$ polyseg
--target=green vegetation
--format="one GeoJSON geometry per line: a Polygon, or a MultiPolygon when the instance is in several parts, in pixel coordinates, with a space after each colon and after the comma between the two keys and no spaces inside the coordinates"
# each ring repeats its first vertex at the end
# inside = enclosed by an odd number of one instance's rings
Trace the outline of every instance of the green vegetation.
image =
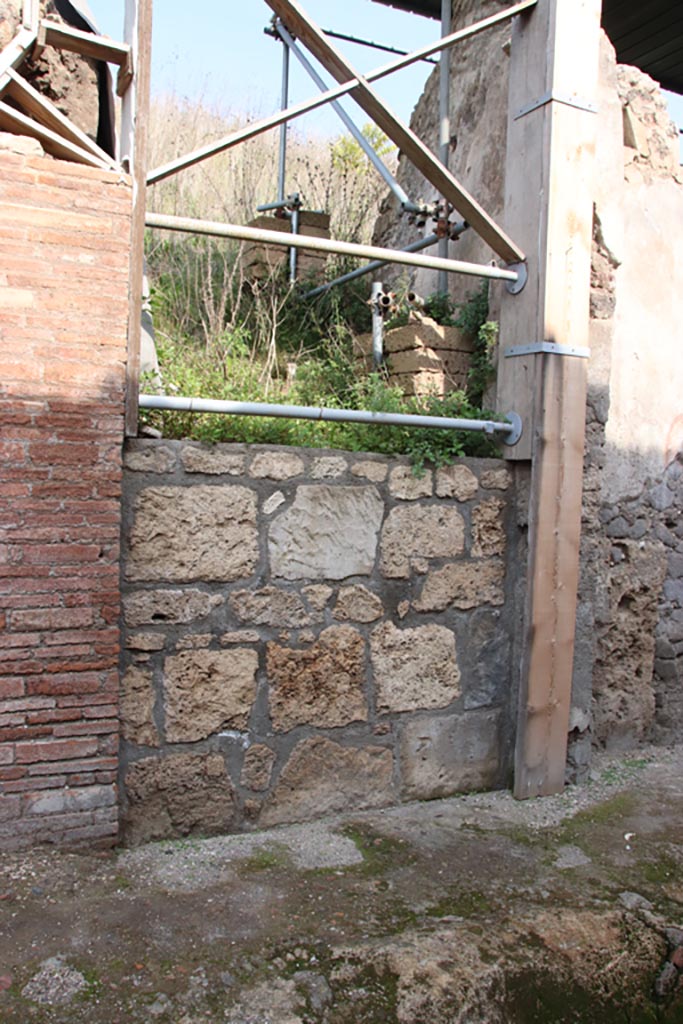
{"type": "MultiPolygon", "coordinates": [[[[235,242],[149,231],[146,248],[161,377],[142,381],[142,390],[213,399],[420,414],[440,417],[492,418],[482,407],[491,375],[490,355],[497,327],[489,322],[486,285],[458,308],[445,296],[434,296],[426,311],[439,322],[458,326],[474,340],[475,352],[468,387],[445,396],[406,399],[383,372],[368,373],[353,339],[371,330],[368,279],[361,279],[311,301],[302,299],[307,282],[291,287],[283,267],[258,282],[246,276],[242,246],[235,242]]],[[[493,439],[474,433],[266,418],[143,411],[141,422],[160,429],[167,438],[334,448],[409,456],[418,472],[428,462],[438,466],[464,455],[497,455],[499,450],[493,439]]],[[[305,208],[330,210],[332,236],[347,241],[368,242],[385,190],[356,140],[344,135],[329,143],[312,143],[292,134],[287,188],[297,188],[305,208]]],[[[261,138],[156,186],[149,195],[152,211],[246,223],[255,215],[257,204],[273,197],[276,190],[277,140],[261,138]]],[[[154,166],[173,156],[180,136],[189,150],[209,136],[224,134],[236,127],[234,117],[200,107],[192,109],[172,98],[161,101],[152,122],[156,127],[151,143],[154,166]]],[[[371,146],[389,163],[397,159],[392,146],[379,130],[368,124],[362,130],[371,146]]],[[[330,279],[356,266],[355,262],[338,258],[329,260],[330,279]]]]}

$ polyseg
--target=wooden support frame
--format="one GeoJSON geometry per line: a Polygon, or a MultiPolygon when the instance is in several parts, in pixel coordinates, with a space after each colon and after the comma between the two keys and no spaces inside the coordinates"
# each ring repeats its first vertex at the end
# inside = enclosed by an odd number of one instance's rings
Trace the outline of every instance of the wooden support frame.
{"type": "Polygon", "coordinates": [[[125,17],[125,41],[131,47],[136,71],[133,80],[123,97],[120,139],[120,158],[133,177],[133,204],[130,269],[125,430],[127,436],[137,436],[140,371],[140,357],[146,199],[146,189],[150,92],[153,0],[126,0],[125,17]]]}
{"type": "Polygon", "coordinates": [[[61,134],[42,124],[0,100],[0,129],[37,139],[41,144],[46,152],[58,158],[72,161],[101,169],[111,170],[111,163],[103,161],[97,156],[66,138],[61,134]]]}
{"type": "Polygon", "coordinates": [[[560,792],[564,785],[571,689],[579,561],[586,390],[586,359],[575,356],[552,353],[506,356],[507,350],[545,341],[584,351],[588,345],[594,161],[596,122],[594,102],[597,86],[601,0],[540,0],[532,13],[515,21],[512,36],[506,191],[506,224],[536,256],[530,262],[528,284],[519,296],[502,295],[497,408],[513,408],[523,417],[524,433],[517,446],[505,452],[510,459],[532,459],[529,529],[528,583],[524,617],[514,791],[519,798],[560,792]]]}
{"type": "Polygon", "coordinates": [[[510,263],[521,262],[525,259],[524,253],[495,222],[410,128],[405,125],[395,116],[368,82],[329,41],[320,28],[313,23],[295,0],[265,0],[294,36],[302,42],[340,84],[352,79],[359,83],[349,94],[408,158],[411,162],[482,238],[500,258],[510,263]]]}
{"type": "Polygon", "coordinates": [[[10,84],[9,71],[18,67],[30,54],[36,44],[36,33],[29,29],[23,27],[19,32],[5,47],[0,53],[0,97],[10,84]]]}
{"type": "Polygon", "coordinates": [[[116,162],[67,117],[46,97],[35,89],[13,69],[8,72],[10,82],[7,93],[21,108],[28,115],[63,141],[71,143],[77,149],[90,154],[96,162],[92,165],[116,169],[116,162]]]}
{"type": "Polygon", "coordinates": [[[38,45],[43,48],[48,45],[57,48],[77,53],[82,56],[116,64],[123,67],[131,62],[131,46],[125,43],[119,43],[104,36],[97,35],[91,32],[78,30],[62,23],[54,22],[44,18],[40,23],[38,34],[38,45]]]}

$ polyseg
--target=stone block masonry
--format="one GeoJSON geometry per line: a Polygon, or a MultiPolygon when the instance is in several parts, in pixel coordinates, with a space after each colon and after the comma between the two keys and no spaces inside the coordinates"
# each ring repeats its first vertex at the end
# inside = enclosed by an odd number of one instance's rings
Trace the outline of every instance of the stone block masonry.
{"type": "Polygon", "coordinates": [[[120,492],[127,326],[131,187],[117,175],[44,157],[35,143],[0,135],[0,401],[2,432],[0,440],[0,848],[15,849],[41,842],[111,844],[117,837],[120,492]]]}
{"type": "Polygon", "coordinates": [[[235,831],[318,817],[326,813],[501,786],[509,782],[516,682],[512,654],[519,558],[511,473],[502,461],[470,460],[416,477],[405,460],[336,452],[138,440],[127,442],[124,474],[122,740],[121,777],[125,839],[135,842],[196,832],[235,831]]]}

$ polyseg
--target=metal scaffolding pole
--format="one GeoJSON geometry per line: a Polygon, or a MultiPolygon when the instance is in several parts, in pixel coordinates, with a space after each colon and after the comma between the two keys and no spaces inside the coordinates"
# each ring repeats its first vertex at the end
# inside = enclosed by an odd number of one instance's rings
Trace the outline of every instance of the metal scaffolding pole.
{"type": "Polygon", "coordinates": [[[243,402],[178,396],[174,397],[142,394],[139,400],[140,408],[244,416],[256,416],[313,420],[320,421],[364,423],[421,428],[447,429],[478,432],[490,435],[499,434],[503,436],[507,445],[513,445],[520,437],[521,423],[515,413],[508,413],[507,422],[426,416],[420,415],[330,408],[243,402]]]}
{"type": "Polygon", "coordinates": [[[153,228],[229,238],[285,247],[293,246],[309,250],[369,259],[378,259],[391,263],[422,267],[484,278],[516,283],[520,280],[520,270],[506,269],[491,265],[485,265],[418,255],[407,252],[366,245],[361,245],[311,236],[297,236],[237,225],[148,213],[146,219],[146,225],[153,228]]]}
{"type": "MultiPolygon", "coordinates": [[[[278,203],[282,204],[286,196],[285,184],[286,174],[288,121],[284,121],[280,127],[279,161],[278,184],[278,203]]],[[[289,76],[290,56],[289,49],[283,42],[282,82],[281,97],[281,109],[286,111],[289,101],[289,76]]]]}
{"type": "MultiPolygon", "coordinates": [[[[421,207],[411,201],[407,194],[380,158],[351,117],[337,100],[331,100],[330,104],[336,113],[400,203],[403,209],[408,212],[421,212],[421,207]]],[[[325,91],[327,85],[308,60],[282,22],[276,22],[275,32],[283,41],[286,47],[297,59],[312,80],[321,91],[325,91]]]]}
{"type": "MultiPolygon", "coordinates": [[[[450,51],[447,47],[441,51],[439,72],[440,78],[440,130],[439,157],[444,167],[448,168],[449,161],[450,131],[450,51]]],[[[446,38],[451,31],[452,9],[452,0],[442,0],[441,7],[441,32],[442,38],[446,38]]],[[[446,272],[439,271],[437,289],[439,293],[444,294],[448,293],[448,278],[446,272]]],[[[441,258],[448,259],[449,239],[447,235],[440,239],[438,253],[441,258]]],[[[444,214],[448,215],[447,208],[444,214]]]]}

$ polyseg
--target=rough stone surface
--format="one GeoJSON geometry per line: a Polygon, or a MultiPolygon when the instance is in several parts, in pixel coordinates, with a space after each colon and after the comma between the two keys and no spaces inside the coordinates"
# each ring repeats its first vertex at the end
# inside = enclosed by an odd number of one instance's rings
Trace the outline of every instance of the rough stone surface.
{"type": "Polygon", "coordinates": [[[225,475],[236,476],[244,473],[246,459],[244,455],[238,454],[223,450],[220,446],[212,447],[184,446],[181,455],[181,462],[186,473],[199,473],[209,475],[225,475]]]}
{"type": "Polygon", "coordinates": [[[192,633],[182,637],[176,642],[176,650],[193,650],[207,648],[210,646],[214,638],[212,633],[192,633]]]}
{"type": "Polygon", "coordinates": [[[275,752],[265,744],[257,743],[249,747],[245,754],[241,776],[241,782],[244,787],[257,792],[266,790],[269,786],[273,767],[276,757],[275,752]]]}
{"type": "Polygon", "coordinates": [[[155,698],[152,673],[132,666],[124,674],[121,680],[119,712],[123,739],[140,745],[157,747],[159,743],[159,736],[153,717],[155,698]]]}
{"type": "Polygon", "coordinates": [[[351,469],[352,475],[363,478],[375,483],[380,483],[387,479],[388,467],[384,462],[366,461],[354,463],[351,469]]]}
{"type": "Polygon", "coordinates": [[[459,501],[467,501],[477,493],[479,485],[476,475],[466,466],[459,464],[455,464],[436,470],[436,496],[448,498],[452,497],[459,501]]]}
{"type": "Polygon", "coordinates": [[[425,497],[431,497],[433,490],[433,480],[431,471],[425,471],[422,476],[417,476],[410,466],[397,466],[391,472],[389,478],[389,492],[392,497],[404,500],[415,500],[425,497]]]}
{"type": "Polygon", "coordinates": [[[493,497],[482,502],[472,511],[472,557],[487,557],[504,554],[506,545],[505,530],[503,520],[505,504],[501,499],[493,497]]]}
{"type": "Polygon", "coordinates": [[[217,486],[197,485],[184,488],[172,487],[148,488],[140,493],[136,503],[134,524],[130,534],[130,552],[127,564],[128,580],[165,580],[171,582],[206,580],[213,581],[232,581],[251,574],[257,562],[256,499],[252,490],[239,486],[217,486]]]}
{"type": "Polygon", "coordinates": [[[402,728],[400,750],[403,796],[407,799],[429,799],[446,796],[454,793],[495,788],[499,781],[500,755],[499,712],[488,710],[443,717],[430,716],[407,721],[402,728]]]}
{"type": "Polygon", "coordinates": [[[317,643],[303,650],[290,649],[271,642],[267,648],[267,671],[270,688],[270,708],[273,727],[278,731],[288,731],[296,726],[306,724],[328,729],[367,719],[367,708],[363,690],[365,671],[365,644],[363,638],[349,626],[337,626],[323,630],[317,643]]]}
{"type": "Polygon", "coordinates": [[[481,475],[480,482],[482,488],[492,490],[507,490],[511,483],[511,476],[510,472],[506,467],[501,469],[484,471],[481,475]]]}
{"type": "Polygon", "coordinates": [[[258,643],[260,640],[260,634],[254,630],[239,630],[237,631],[232,631],[222,634],[219,639],[222,644],[228,645],[244,643],[258,643]]]}
{"type": "Polygon", "coordinates": [[[304,473],[304,464],[300,457],[285,451],[280,452],[260,452],[252,460],[249,470],[250,477],[261,479],[270,479],[278,481],[290,479],[304,473]]]}
{"type": "Polygon", "coordinates": [[[595,740],[609,747],[624,746],[645,738],[655,713],[655,697],[653,683],[656,626],[662,585],[666,575],[666,552],[658,543],[622,541],[620,545],[625,555],[624,561],[614,568],[609,577],[609,608],[604,625],[598,624],[598,639],[593,675],[593,726],[595,740]]]}
{"type": "Polygon", "coordinates": [[[249,649],[232,648],[225,651],[187,651],[167,658],[164,667],[165,716],[165,734],[167,742],[190,742],[205,738],[224,728],[245,729],[254,699],[256,688],[255,676],[258,666],[258,653],[249,649]]]}
{"type": "Polygon", "coordinates": [[[265,500],[263,504],[263,513],[268,516],[273,514],[286,500],[285,495],[280,491],[276,491],[265,500]]]}
{"type": "Polygon", "coordinates": [[[317,612],[322,612],[325,608],[331,597],[334,592],[331,587],[321,584],[313,584],[302,589],[302,592],[306,598],[310,608],[317,612]]]}
{"type": "Polygon", "coordinates": [[[197,831],[203,834],[229,830],[235,819],[235,807],[233,789],[228,779],[223,758],[217,754],[174,754],[163,758],[147,758],[131,764],[126,775],[126,788],[128,803],[125,819],[126,839],[132,844],[187,834],[197,831]]]}
{"type": "Polygon", "coordinates": [[[419,597],[413,604],[414,610],[422,612],[437,612],[453,607],[465,610],[477,607],[485,604],[500,605],[504,604],[504,588],[505,565],[499,558],[475,563],[467,562],[452,563],[430,573],[425,582],[419,597]]]}
{"type": "Polygon", "coordinates": [[[344,475],[348,467],[347,461],[344,457],[338,456],[323,456],[313,460],[311,471],[311,477],[316,480],[323,479],[334,479],[344,475]]]}
{"type": "Polygon", "coordinates": [[[165,646],[166,641],[164,635],[160,633],[136,633],[128,636],[126,642],[127,649],[131,650],[152,652],[162,650],[165,646]]]}
{"type": "Polygon", "coordinates": [[[377,707],[379,712],[401,712],[446,707],[460,695],[460,672],[456,658],[455,637],[449,629],[434,624],[412,629],[399,629],[387,622],[375,628],[371,636],[371,653],[377,696],[377,707]]]}
{"type": "Polygon", "coordinates": [[[154,623],[165,624],[188,624],[209,615],[213,609],[224,603],[224,598],[217,594],[209,594],[196,589],[180,590],[163,590],[137,591],[126,596],[123,601],[125,622],[128,626],[135,627],[154,623]]]}
{"type": "Polygon", "coordinates": [[[381,544],[381,569],[385,576],[392,578],[408,578],[417,560],[441,557],[454,557],[462,554],[464,547],[464,520],[456,509],[441,507],[403,506],[391,510],[382,531],[381,544]]]}
{"type": "Polygon", "coordinates": [[[154,445],[140,448],[130,447],[124,452],[124,468],[130,471],[145,473],[164,474],[174,471],[177,461],[175,452],[167,447],[154,445]]]}
{"type": "Polygon", "coordinates": [[[293,505],[273,521],[269,530],[268,547],[272,575],[289,579],[341,579],[355,575],[369,575],[374,568],[378,535],[384,509],[379,495],[374,487],[347,487],[322,485],[299,486],[293,505]]]}
{"type": "Polygon", "coordinates": [[[272,795],[265,803],[259,822],[264,825],[272,825],[288,821],[303,821],[347,809],[387,806],[394,798],[392,753],[381,747],[352,748],[341,746],[321,736],[300,742],[295,748],[272,795]]]}
{"type": "Polygon", "coordinates": [[[241,622],[249,624],[278,626],[290,628],[296,628],[310,624],[310,619],[298,594],[275,587],[269,586],[255,591],[234,591],[229,598],[230,609],[241,622]]]}
{"type": "Polygon", "coordinates": [[[369,623],[381,618],[384,612],[382,601],[378,596],[360,584],[341,589],[333,613],[335,619],[369,623]]]}

